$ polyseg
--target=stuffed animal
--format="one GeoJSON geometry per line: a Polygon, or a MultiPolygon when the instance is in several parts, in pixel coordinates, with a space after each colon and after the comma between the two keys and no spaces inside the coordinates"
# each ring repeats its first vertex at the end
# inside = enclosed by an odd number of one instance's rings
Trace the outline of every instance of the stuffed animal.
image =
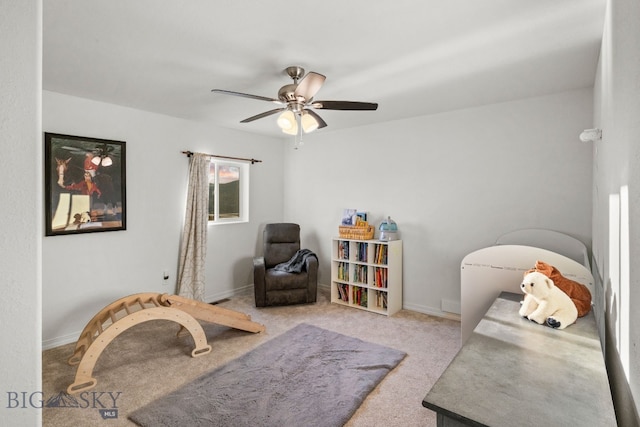
{"type": "Polygon", "coordinates": [[[525,298],[519,312],[520,315],[539,324],[546,324],[552,328],[563,329],[572,324],[576,321],[578,313],[576,306],[566,293],[559,289],[550,278],[539,272],[533,272],[526,274],[520,288],[525,294],[525,298]]]}
{"type": "Polygon", "coordinates": [[[526,272],[525,274],[535,271],[539,272],[550,278],[558,288],[568,295],[575,305],[578,311],[578,317],[581,317],[589,313],[591,309],[591,295],[589,290],[586,286],[565,277],[553,266],[538,260],[536,263],[534,268],[526,272]]]}

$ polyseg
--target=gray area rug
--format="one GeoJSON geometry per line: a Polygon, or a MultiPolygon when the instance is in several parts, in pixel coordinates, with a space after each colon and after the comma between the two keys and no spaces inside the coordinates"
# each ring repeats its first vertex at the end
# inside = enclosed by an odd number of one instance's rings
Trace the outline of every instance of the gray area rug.
{"type": "Polygon", "coordinates": [[[378,383],[406,356],[404,352],[306,324],[301,324],[259,346],[255,349],[173,392],[131,413],[128,418],[142,426],[343,426],[378,383]]]}

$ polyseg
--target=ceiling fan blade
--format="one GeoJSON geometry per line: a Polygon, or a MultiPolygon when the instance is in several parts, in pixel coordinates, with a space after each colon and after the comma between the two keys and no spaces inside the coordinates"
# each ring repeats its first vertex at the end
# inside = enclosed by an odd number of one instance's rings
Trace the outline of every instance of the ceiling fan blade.
{"type": "Polygon", "coordinates": [[[340,110],[358,110],[365,111],[376,110],[378,106],[378,103],[361,102],[347,101],[315,101],[310,104],[310,106],[317,109],[340,110]]]}
{"type": "Polygon", "coordinates": [[[272,98],[238,92],[231,91],[219,89],[212,89],[212,92],[217,93],[228,95],[243,97],[253,99],[267,101],[272,102],[278,104],[284,104],[280,100],[272,98]]]}
{"type": "Polygon", "coordinates": [[[278,108],[272,110],[261,113],[243,120],[239,123],[246,123],[259,119],[272,115],[285,110],[287,108],[278,108]]]}
{"type": "Polygon", "coordinates": [[[308,72],[302,79],[298,84],[294,92],[295,97],[301,96],[307,101],[312,99],[315,94],[316,94],[323,84],[326,78],[324,75],[318,73],[312,72],[308,72]]]}
{"type": "Polygon", "coordinates": [[[318,123],[318,129],[323,128],[327,126],[327,124],[317,113],[310,109],[305,109],[305,111],[315,118],[318,123]]]}

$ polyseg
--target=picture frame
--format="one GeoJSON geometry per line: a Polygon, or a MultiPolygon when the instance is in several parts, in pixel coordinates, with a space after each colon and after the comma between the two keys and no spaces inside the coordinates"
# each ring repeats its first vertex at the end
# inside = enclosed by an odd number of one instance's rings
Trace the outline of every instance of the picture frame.
{"type": "Polygon", "coordinates": [[[355,225],[356,221],[357,213],[357,209],[355,209],[345,208],[343,212],[342,218],[341,221],[341,225],[355,225]]]}
{"type": "Polygon", "coordinates": [[[122,230],[126,230],[126,142],[45,132],[44,137],[44,150],[45,236],[51,236],[122,230]]]}

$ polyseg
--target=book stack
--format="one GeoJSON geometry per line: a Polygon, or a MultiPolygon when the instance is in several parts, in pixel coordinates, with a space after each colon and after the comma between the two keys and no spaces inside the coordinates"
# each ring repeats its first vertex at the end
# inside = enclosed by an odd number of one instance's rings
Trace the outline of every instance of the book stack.
{"type": "Polygon", "coordinates": [[[345,284],[338,284],[338,298],[343,301],[347,303],[349,302],[349,286],[345,284]]]}
{"type": "Polygon", "coordinates": [[[387,292],[381,291],[376,291],[376,307],[378,308],[387,309],[387,299],[388,295],[387,292]]]}
{"type": "Polygon", "coordinates": [[[360,287],[353,287],[353,303],[363,307],[367,307],[368,306],[367,299],[367,289],[360,287]]]}
{"type": "Polygon", "coordinates": [[[375,277],[374,278],[373,284],[375,287],[382,288],[387,288],[388,274],[388,269],[386,268],[375,267],[374,270],[375,277]]]}
{"type": "Polygon", "coordinates": [[[374,247],[375,251],[375,257],[374,262],[377,264],[387,264],[387,255],[388,249],[387,245],[380,244],[376,244],[374,247]]]}
{"type": "Polygon", "coordinates": [[[357,261],[362,262],[367,262],[368,257],[367,250],[368,246],[367,243],[363,242],[358,242],[356,248],[356,257],[357,261]]]}
{"type": "Polygon", "coordinates": [[[356,282],[360,283],[367,284],[368,280],[368,267],[365,265],[356,265],[354,269],[354,274],[353,281],[356,282]]]}
{"type": "Polygon", "coordinates": [[[348,260],[349,258],[349,242],[347,241],[340,241],[338,244],[338,258],[348,260]]]}
{"type": "Polygon", "coordinates": [[[349,280],[349,263],[341,262],[339,264],[338,262],[337,276],[338,280],[350,281],[349,280]]]}

